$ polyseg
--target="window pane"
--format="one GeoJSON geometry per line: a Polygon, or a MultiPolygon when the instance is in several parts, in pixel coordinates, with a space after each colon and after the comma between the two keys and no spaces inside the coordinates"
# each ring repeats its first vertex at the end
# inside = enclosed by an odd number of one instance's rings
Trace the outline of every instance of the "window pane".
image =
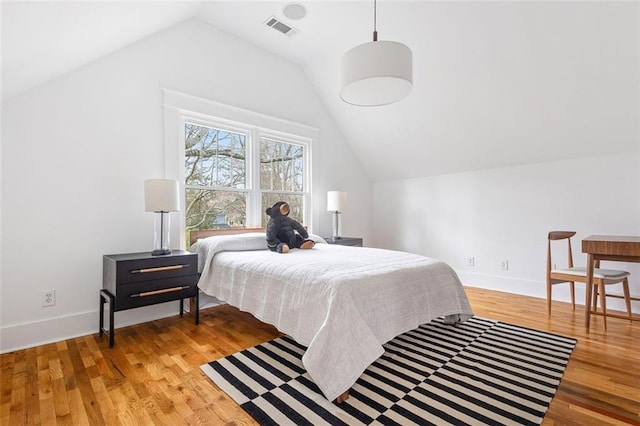
{"type": "Polygon", "coordinates": [[[303,195],[298,195],[275,193],[262,193],[262,209],[263,213],[262,227],[266,227],[269,217],[266,213],[266,209],[272,206],[279,201],[286,201],[290,206],[290,214],[288,216],[298,221],[304,225],[304,200],[303,195]]]}
{"type": "Polygon", "coordinates": [[[266,190],[280,191],[301,192],[305,189],[303,187],[304,165],[304,148],[300,145],[283,142],[265,138],[261,138],[260,145],[261,156],[260,159],[260,173],[261,189],[266,190]]]}
{"type": "Polygon", "coordinates": [[[244,227],[246,222],[246,192],[204,190],[187,188],[186,193],[186,230],[215,229],[238,227],[244,227]]]}
{"type": "Polygon", "coordinates": [[[198,125],[186,122],[185,129],[185,185],[191,185],[242,189],[246,188],[246,135],[198,125]]]}
{"type": "MultiPolygon", "coordinates": [[[[189,122],[190,118],[185,116],[185,212],[186,230],[215,229],[233,227],[260,226],[253,219],[260,219],[262,226],[266,225],[268,218],[265,213],[265,209],[281,199],[291,204],[291,217],[303,223],[305,215],[304,206],[309,194],[305,192],[306,156],[310,147],[310,141],[297,139],[297,135],[274,137],[261,135],[262,130],[240,123],[229,125],[212,121],[205,124],[189,122]],[[261,198],[262,211],[247,212],[248,200],[254,200],[256,196],[261,198]],[[259,188],[253,185],[253,178],[259,179],[259,188]],[[260,149],[260,156],[249,155],[260,149]],[[247,218],[251,221],[248,225],[247,218]]],[[[252,210],[261,207],[250,202],[252,210]]]]}

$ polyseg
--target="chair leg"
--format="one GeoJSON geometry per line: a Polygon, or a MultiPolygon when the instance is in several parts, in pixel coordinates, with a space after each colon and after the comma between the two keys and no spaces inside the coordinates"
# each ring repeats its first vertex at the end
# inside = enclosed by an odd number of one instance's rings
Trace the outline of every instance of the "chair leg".
{"type": "Polygon", "coordinates": [[[597,298],[599,294],[598,287],[599,286],[594,284],[593,287],[593,292],[592,301],[593,301],[592,305],[593,311],[597,311],[597,298]]]}
{"type": "Polygon", "coordinates": [[[550,317],[551,313],[551,306],[552,290],[552,286],[550,281],[548,277],[547,279],[546,287],[547,293],[547,306],[548,314],[550,317]]]}
{"type": "Polygon", "coordinates": [[[624,296],[625,303],[629,319],[632,323],[631,299],[629,288],[628,280],[629,279],[625,278],[622,283],[624,296]]]}
{"type": "Polygon", "coordinates": [[[600,294],[602,311],[605,332],[607,329],[607,320],[606,322],[607,315],[606,302],[605,285],[603,281],[601,281],[598,286],[599,286],[598,290],[600,294]]]}

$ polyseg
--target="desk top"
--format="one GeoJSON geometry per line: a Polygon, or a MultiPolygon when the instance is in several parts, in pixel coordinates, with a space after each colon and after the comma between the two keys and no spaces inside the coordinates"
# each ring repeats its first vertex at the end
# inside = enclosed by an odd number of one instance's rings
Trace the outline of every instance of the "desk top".
{"type": "Polygon", "coordinates": [[[582,252],[590,254],[605,255],[621,256],[640,257],[640,237],[636,236],[623,236],[601,235],[592,235],[582,240],[582,252]]]}

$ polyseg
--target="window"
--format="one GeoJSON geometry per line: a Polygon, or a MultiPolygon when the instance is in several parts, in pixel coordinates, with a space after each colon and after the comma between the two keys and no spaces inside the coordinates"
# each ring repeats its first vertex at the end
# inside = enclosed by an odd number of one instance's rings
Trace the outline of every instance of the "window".
{"type": "Polygon", "coordinates": [[[181,196],[180,226],[171,228],[181,248],[186,248],[189,230],[241,227],[261,227],[267,224],[266,208],[281,200],[287,201],[292,207],[291,217],[310,227],[313,226],[310,206],[312,141],[320,136],[317,128],[274,117],[164,88],[163,99],[165,129],[164,159],[164,176],[184,183],[184,190],[181,196]]]}
{"type": "Polygon", "coordinates": [[[308,195],[307,185],[309,143],[290,135],[276,135],[264,130],[237,125],[233,126],[209,122],[184,121],[184,134],[185,220],[186,231],[201,229],[217,229],[250,226],[266,226],[268,219],[265,210],[278,201],[287,201],[291,207],[290,216],[305,224],[307,216],[305,208],[308,195]]]}

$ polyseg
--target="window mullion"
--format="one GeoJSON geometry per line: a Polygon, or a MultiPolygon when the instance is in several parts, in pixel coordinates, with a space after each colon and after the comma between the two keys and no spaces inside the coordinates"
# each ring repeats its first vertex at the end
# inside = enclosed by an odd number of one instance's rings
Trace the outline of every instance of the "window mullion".
{"type": "Polygon", "coordinates": [[[248,188],[247,205],[247,227],[260,227],[262,222],[260,175],[260,131],[255,128],[250,132],[247,153],[248,157],[247,166],[247,184],[248,188]]]}

